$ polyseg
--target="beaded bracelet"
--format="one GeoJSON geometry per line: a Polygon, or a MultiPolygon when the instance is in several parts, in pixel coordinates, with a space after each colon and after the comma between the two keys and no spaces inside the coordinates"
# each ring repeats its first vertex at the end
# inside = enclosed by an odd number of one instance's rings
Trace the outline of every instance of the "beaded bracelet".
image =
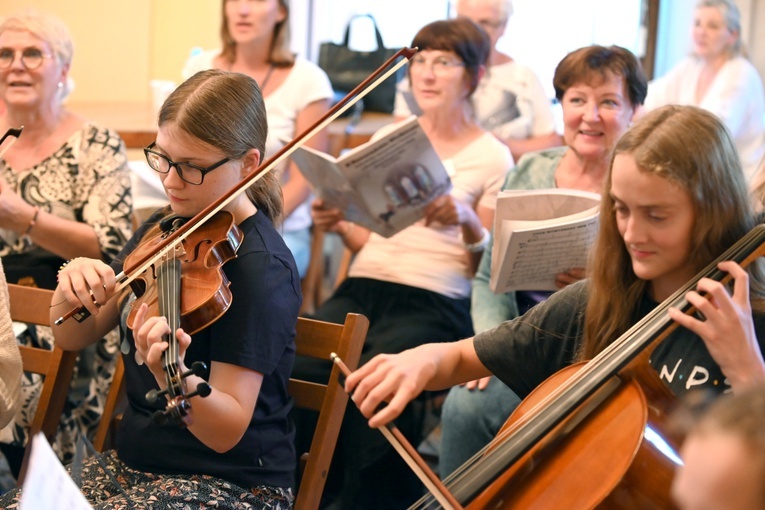
{"type": "Polygon", "coordinates": [[[476,253],[480,252],[484,250],[488,244],[491,238],[491,234],[486,227],[482,227],[482,235],[480,240],[474,243],[464,243],[464,246],[467,251],[471,253],[476,253]]]}
{"type": "Polygon", "coordinates": [[[32,218],[29,223],[24,235],[29,235],[32,229],[35,225],[39,215],[40,209],[38,206],[34,206],[34,213],[32,218]]]}
{"type": "Polygon", "coordinates": [[[62,263],[59,268],[57,274],[57,281],[58,281],[60,273],[68,264],[74,260],[74,258],[72,259],[70,259],[62,263]]]}

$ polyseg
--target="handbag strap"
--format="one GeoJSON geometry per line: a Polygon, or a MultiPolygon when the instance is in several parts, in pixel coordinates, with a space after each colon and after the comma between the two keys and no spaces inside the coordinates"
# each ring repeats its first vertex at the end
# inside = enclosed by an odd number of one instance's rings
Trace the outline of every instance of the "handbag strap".
{"type": "Polygon", "coordinates": [[[372,21],[375,33],[377,44],[377,49],[380,50],[385,48],[381,34],[374,18],[371,14],[359,14],[351,17],[348,21],[345,30],[344,38],[343,42],[343,46],[348,47],[349,45],[350,30],[352,22],[356,19],[366,17],[372,21]]]}

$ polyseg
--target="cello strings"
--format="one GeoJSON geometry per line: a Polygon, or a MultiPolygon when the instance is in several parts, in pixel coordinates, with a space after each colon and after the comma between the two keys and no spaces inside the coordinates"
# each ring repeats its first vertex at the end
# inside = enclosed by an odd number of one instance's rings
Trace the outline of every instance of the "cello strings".
{"type": "MultiPolygon", "coordinates": [[[[630,359],[658,337],[653,331],[645,332],[646,326],[655,326],[658,321],[659,332],[668,334],[677,327],[676,323],[672,324],[666,313],[671,306],[678,306],[682,311],[690,307],[684,296],[689,291],[695,289],[700,279],[706,277],[725,282],[731,278],[716,267],[718,263],[725,260],[734,260],[743,265],[748,257],[754,260],[752,253],[761,246],[765,237],[765,227],[758,225],[706,267],[691,280],[656,307],[558,387],[532,407],[525,415],[497,435],[493,441],[481,450],[446,478],[445,482],[450,489],[477,464],[486,459],[490,450],[512,439],[526,428],[534,426],[535,422],[540,420],[541,413],[564,399],[569,400],[570,395],[582,385],[586,379],[591,379],[599,372],[621,364],[630,359]],[[614,362],[613,357],[617,357],[618,364],[614,362]]],[[[417,503],[423,505],[427,503],[427,495],[417,503]]],[[[601,385],[606,377],[600,377],[601,385]]],[[[580,405],[584,401],[581,399],[576,405],[580,405]]],[[[692,309],[685,312],[690,313],[692,309]]]]}

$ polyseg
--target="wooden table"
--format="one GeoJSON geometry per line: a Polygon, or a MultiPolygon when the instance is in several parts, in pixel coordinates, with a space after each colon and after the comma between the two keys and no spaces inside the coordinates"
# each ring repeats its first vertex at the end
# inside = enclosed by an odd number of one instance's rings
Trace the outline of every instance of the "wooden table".
{"type": "MultiPolygon", "coordinates": [[[[147,146],[156,140],[157,113],[150,103],[111,102],[103,103],[80,102],[68,104],[67,108],[103,125],[116,130],[125,142],[128,149],[139,149],[147,146]]],[[[385,125],[393,121],[392,115],[374,112],[367,112],[362,114],[357,123],[350,117],[341,118],[329,125],[329,132],[330,154],[337,156],[342,149],[355,147],[369,140],[372,134],[385,125]]]]}

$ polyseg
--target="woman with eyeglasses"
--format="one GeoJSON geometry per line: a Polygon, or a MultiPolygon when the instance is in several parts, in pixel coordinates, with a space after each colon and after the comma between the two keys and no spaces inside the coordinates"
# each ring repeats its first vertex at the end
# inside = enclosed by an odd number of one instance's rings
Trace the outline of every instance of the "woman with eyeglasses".
{"type": "MultiPolygon", "coordinates": [[[[292,427],[287,418],[292,406],[287,387],[295,351],[295,327],[301,302],[300,283],[294,258],[274,226],[282,212],[281,190],[275,173],[268,173],[223,207],[243,235],[235,256],[221,266],[230,283],[231,302],[220,317],[195,332],[172,330],[166,318],[150,312],[146,303],[138,303],[130,285],[117,293],[115,275],[123,270],[126,257],[162,232],[163,220],[174,214],[189,219],[223,196],[262,163],[267,130],[265,107],[258,84],[246,75],[217,70],[199,72],[173,91],[160,109],[156,142],[146,152],[150,165],[158,171],[170,204],[147,219],[110,266],[98,259],[79,257],[62,268],[51,308],[52,321],[74,307],[84,306],[93,315],[81,323],[69,319],[53,329],[58,343],[65,349],[78,350],[118,325],[125,337],[123,353],[127,407],[116,434],[116,449],[103,454],[102,460],[120,484],[119,488],[105,476],[96,458],[85,459],[80,474],[82,492],[93,506],[100,509],[209,507],[228,509],[252,508],[287,509],[292,508],[295,461],[292,427]],[[205,381],[212,388],[208,397],[191,397],[186,428],[171,419],[164,423],[153,416],[169,404],[165,396],[150,402],[146,392],[168,388],[162,357],[170,346],[163,335],[174,334],[178,345],[177,373],[184,373],[198,361],[208,368],[184,378],[189,392],[205,381]],[[130,308],[136,307],[134,322],[128,327],[130,308]]],[[[19,497],[18,492],[0,501],[2,507],[19,497]]]]}
{"type": "MultiPolygon", "coordinates": [[[[479,26],[466,18],[431,23],[420,30],[411,43],[421,50],[410,59],[408,73],[412,91],[423,112],[417,119],[451,176],[452,190],[427,204],[425,219],[386,239],[346,220],[340,210],[328,208],[318,199],[313,205],[314,224],[319,228],[338,233],[347,247],[356,253],[348,277],[329,300],[314,315],[320,319],[341,323],[347,312],[362,313],[370,319],[370,326],[361,358],[362,364],[376,354],[399,352],[428,340],[449,342],[472,330],[469,301],[470,283],[488,241],[497,193],[513,161],[508,148],[477,123],[469,106],[470,98],[483,74],[490,47],[489,39],[479,26]]],[[[348,410],[338,446],[342,463],[335,470],[343,475],[342,503],[344,508],[402,508],[420,493],[422,487],[378,431],[371,431],[355,410],[348,410]],[[389,486],[382,490],[378,480],[395,475],[394,491],[389,486]]],[[[418,443],[421,433],[420,413],[412,406],[398,425],[414,444],[418,443]]],[[[330,366],[297,359],[294,371],[306,377],[326,380],[330,366]]]]}
{"type": "MultiPolygon", "coordinates": [[[[491,50],[488,58],[485,76],[481,79],[471,101],[478,122],[508,146],[516,162],[527,152],[536,151],[561,145],[561,136],[555,132],[555,123],[552,112],[551,103],[535,73],[529,68],[497,49],[497,43],[504,34],[509,20],[513,13],[513,0],[457,0],[454,5],[458,17],[465,17],[475,22],[485,30],[491,41],[491,50]]],[[[397,117],[406,118],[410,113],[419,111],[419,107],[406,81],[399,82],[394,113],[397,117]]]]}
{"type": "MultiPolygon", "coordinates": [[[[64,261],[81,255],[111,261],[131,235],[132,203],[129,172],[124,144],[115,131],[96,124],[65,108],[63,102],[69,92],[69,74],[73,51],[71,36],[63,23],[47,13],[28,10],[6,16],[0,23],[0,99],[6,106],[0,117],[0,136],[10,128],[24,128],[14,146],[0,160],[0,255],[9,282],[54,289],[56,285],[56,272],[64,261]]],[[[78,430],[94,432],[114,367],[114,356],[119,346],[116,332],[99,344],[94,362],[90,394],[83,402],[72,402],[67,406],[58,437],[57,448],[63,460],[71,460],[78,430]]],[[[25,405],[16,418],[15,426],[5,429],[1,441],[15,444],[14,452],[6,451],[12,466],[17,467],[41,386],[37,377],[24,384],[25,405]]],[[[52,338],[47,328],[35,328],[29,340],[36,346],[52,348],[52,338]]]]}

